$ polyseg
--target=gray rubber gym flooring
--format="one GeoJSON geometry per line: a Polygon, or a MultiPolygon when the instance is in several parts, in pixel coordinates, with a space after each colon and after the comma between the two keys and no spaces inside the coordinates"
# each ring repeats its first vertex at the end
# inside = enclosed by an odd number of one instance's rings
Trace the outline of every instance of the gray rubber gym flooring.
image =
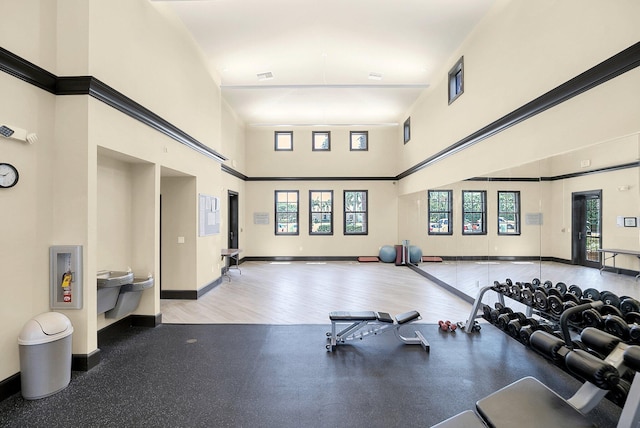
{"type": "MultiPolygon", "coordinates": [[[[89,372],[74,372],[69,386],[60,393],[40,400],[26,401],[18,394],[0,402],[0,426],[5,427],[404,427],[428,427],[462,411],[474,408],[475,401],[524,376],[535,376],[566,398],[580,387],[579,382],[491,325],[486,325],[476,334],[442,332],[435,325],[415,324],[404,327],[420,330],[432,347],[428,354],[419,346],[401,344],[391,332],[343,346],[332,353],[325,350],[327,325],[165,325],[154,328],[130,327],[101,338],[102,362],[89,372]]],[[[600,427],[614,427],[621,410],[605,399],[590,415],[600,427]]]]}

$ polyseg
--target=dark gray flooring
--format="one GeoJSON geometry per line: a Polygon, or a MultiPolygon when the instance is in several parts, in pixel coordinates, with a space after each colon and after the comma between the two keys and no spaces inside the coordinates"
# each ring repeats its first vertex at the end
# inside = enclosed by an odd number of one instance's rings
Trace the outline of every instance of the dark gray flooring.
{"type": "MultiPolygon", "coordinates": [[[[417,346],[401,344],[391,332],[339,347],[333,354],[325,350],[327,325],[162,325],[153,329],[131,327],[101,341],[102,363],[88,372],[74,372],[69,388],[42,400],[26,401],[18,394],[0,402],[0,427],[367,427],[430,426],[462,411],[473,408],[476,400],[524,376],[535,376],[566,398],[579,388],[579,382],[492,326],[484,325],[480,333],[468,335],[462,332],[446,333],[431,325],[415,324],[404,328],[420,329],[432,346],[429,354],[417,346]]],[[[620,410],[606,399],[590,414],[600,427],[615,427],[620,410]]]]}

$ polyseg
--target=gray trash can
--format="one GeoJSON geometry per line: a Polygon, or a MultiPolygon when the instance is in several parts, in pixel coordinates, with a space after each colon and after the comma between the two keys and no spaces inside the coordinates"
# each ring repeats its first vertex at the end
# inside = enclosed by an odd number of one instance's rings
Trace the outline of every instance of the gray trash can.
{"type": "Polygon", "coordinates": [[[23,397],[28,400],[43,398],[63,390],[69,383],[71,378],[72,338],[73,328],[69,319],[62,314],[55,312],[47,312],[34,317],[25,324],[18,338],[21,375],[21,392],[23,397]]]}

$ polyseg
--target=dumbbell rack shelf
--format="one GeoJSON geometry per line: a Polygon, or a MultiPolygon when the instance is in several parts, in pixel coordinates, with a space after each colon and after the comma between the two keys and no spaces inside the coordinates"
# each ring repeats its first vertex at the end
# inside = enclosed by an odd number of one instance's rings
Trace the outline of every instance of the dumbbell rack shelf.
{"type": "MultiPolygon", "coordinates": [[[[482,313],[483,300],[484,296],[487,292],[492,291],[496,293],[499,302],[502,306],[506,306],[505,297],[526,307],[525,312],[526,317],[530,317],[534,314],[556,325],[559,324],[560,316],[552,313],[540,310],[529,305],[525,302],[506,295],[494,285],[490,285],[480,289],[472,307],[470,314],[466,322],[465,326],[473,326],[476,319],[483,318],[482,313]]],[[[475,331],[471,328],[462,329],[468,333],[475,331]]],[[[578,327],[570,323],[571,327],[577,328],[578,327]]]]}

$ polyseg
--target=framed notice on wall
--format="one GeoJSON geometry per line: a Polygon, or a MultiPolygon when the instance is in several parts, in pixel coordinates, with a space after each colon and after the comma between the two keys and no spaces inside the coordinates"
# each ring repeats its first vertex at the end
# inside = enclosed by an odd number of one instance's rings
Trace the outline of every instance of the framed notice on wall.
{"type": "Polygon", "coordinates": [[[220,232],[220,198],[203,194],[199,194],[199,236],[207,236],[221,233],[220,232]]]}

